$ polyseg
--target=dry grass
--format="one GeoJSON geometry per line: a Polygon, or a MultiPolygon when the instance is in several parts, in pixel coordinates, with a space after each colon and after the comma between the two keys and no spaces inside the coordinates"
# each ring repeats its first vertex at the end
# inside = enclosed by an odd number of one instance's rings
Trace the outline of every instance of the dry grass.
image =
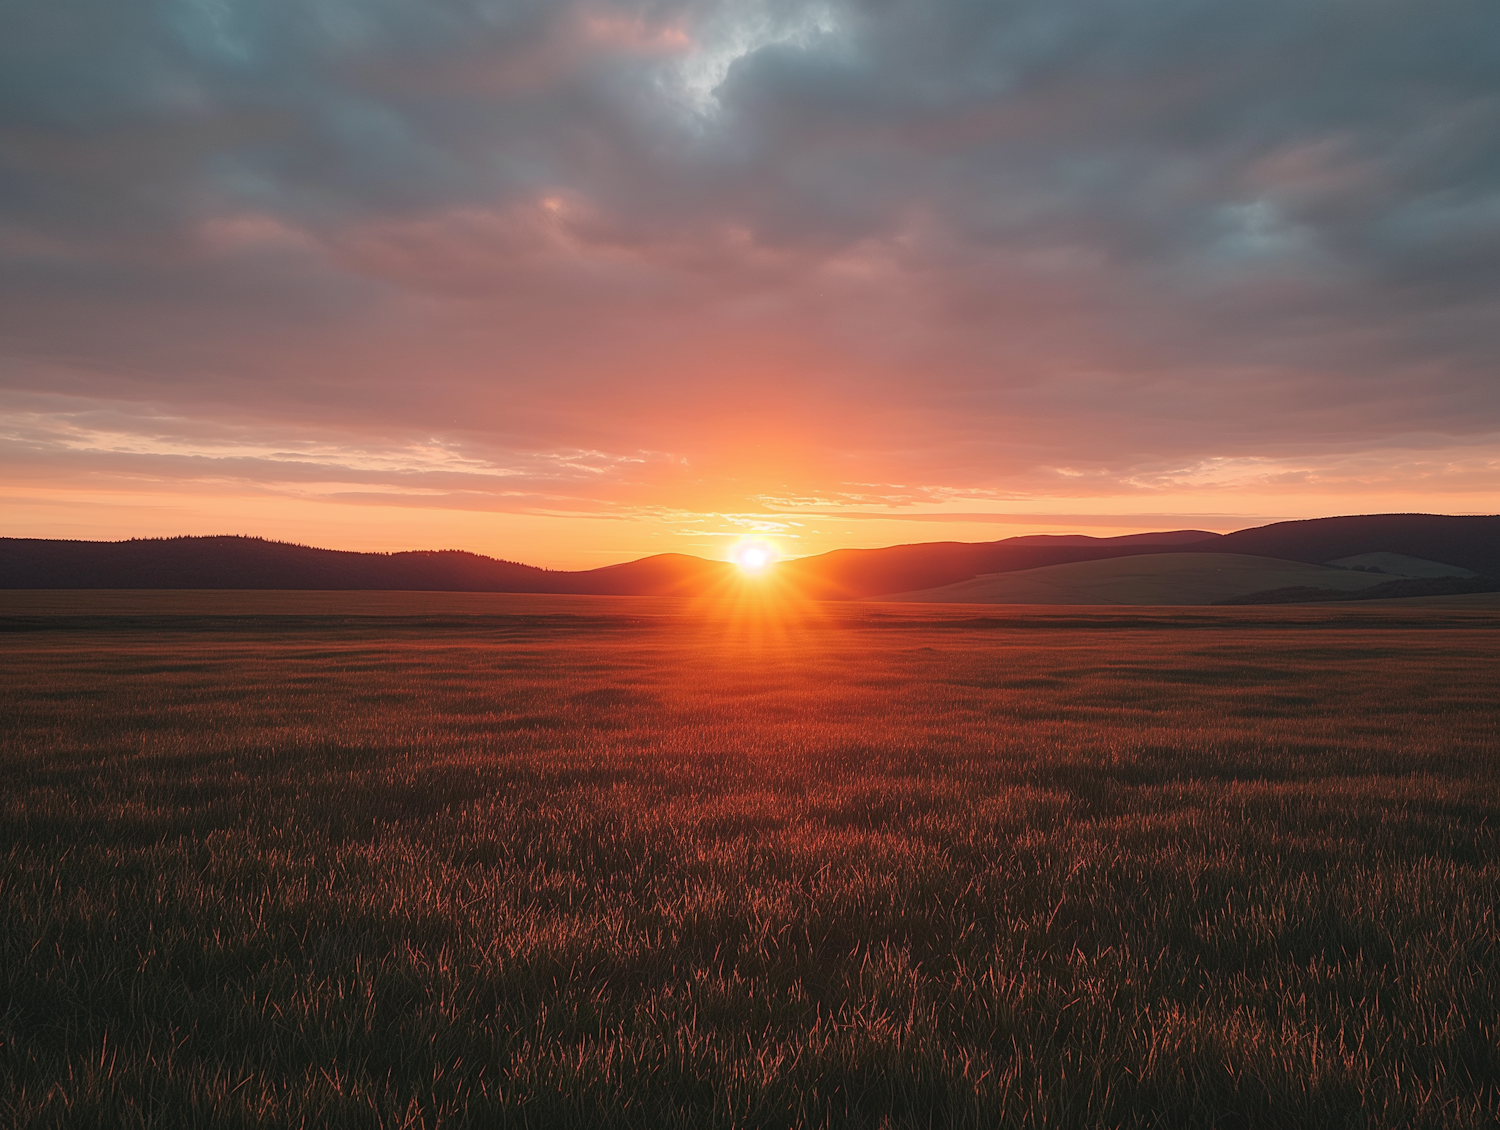
{"type": "Polygon", "coordinates": [[[8,609],[0,670],[0,1120],[15,1126],[1492,1126],[1498,1116],[1500,638],[1495,611],[1251,610],[1056,614],[873,606],[717,615],[665,602],[540,598],[337,598],[326,615],[301,597],[68,599],[8,609]]]}

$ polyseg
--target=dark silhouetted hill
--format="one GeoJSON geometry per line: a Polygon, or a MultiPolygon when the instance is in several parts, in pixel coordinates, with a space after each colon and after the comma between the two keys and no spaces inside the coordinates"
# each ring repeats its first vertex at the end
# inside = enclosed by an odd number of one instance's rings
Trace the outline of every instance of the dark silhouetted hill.
{"type": "MultiPolygon", "coordinates": [[[[735,573],[732,565],[679,554],[664,554],[597,569],[572,572],[547,570],[459,551],[433,551],[380,554],[326,550],[242,537],[186,537],[109,542],[0,539],[0,588],[78,588],[361,589],[514,592],[615,595],[695,595],[719,591],[735,573]]],[[[1173,531],[1099,539],[1084,535],[1030,536],[986,543],[941,542],[838,551],[780,563],[775,576],[791,590],[819,599],[857,599],[938,588],[984,575],[1117,557],[1178,552],[1237,554],[1316,564],[1372,553],[1394,553],[1460,567],[1488,577],[1500,577],[1500,516],[1401,515],[1336,517],[1281,523],[1219,535],[1196,531],[1173,531]]]]}
{"type": "Polygon", "coordinates": [[[1074,545],[1018,544],[1010,540],[992,543],[923,543],[868,550],[850,549],[784,562],[777,567],[778,575],[804,595],[821,599],[857,599],[939,587],[964,581],[983,574],[1014,571],[1088,560],[1161,551],[1163,547],[1146,544],[1121,545],[1101,544],[1074,545]]]}
{"type": "Polygon", "coordinates": [[[634,561],[587,571],[554,573],[560,587],[550,590],[557,593],[611,595],[690,596],[715,592],[738,575],[737,567],[726,562],[710,561],[684,554],[660,554],[634,561]]]}
{"type": "Polygon", "coordinates": [[[139,539],[121,542],[52,541],[33,539],[0,539],[0,583],[11,588],[406,589],[550,592],[554,577],[546,570],[458,551],[377,554],[328,550],[245,537],[224,536],[139,539]]]}
{"type": "Polygon", "coordinates": [[[777,571],[805,595],[825,599],[855,599],[936,588],[964,581],[979,575],[1039,568],[1046,566],[1195,547],[1201,551],[1220,540],[1221,535],[1199,531],[1170,531],[1100,539],[1083,535],[1029,535],[987,543],[923,543],[868,550],[841,550],[783,563],[777,571]]]}
{"type": "Polygon", "coordinates": [[[731,566],[678,554],[666,554],[600,569],[574,572],[554,571],[461,551],[417,551],[386,554],[333,551],[242,536],[169,538],[106,542],[0,539],[0,588],[31,588],[404,590],[598,594],[603,595],[668,595],[696,591],[727,574],[731,566]]]}
{"type": "Polygon", "coordinates": [[[809,595],[838,599],[855,599],[938,588],[986,575],[1076,562],[1155,553],[1230,553],[1317,564],[1367,553],[1389,552],[1462,567],[1483,575],[1500,577],[1500,516],[1370,515],[1287,522],[1179,542],[1176,533],[1095,540],[1079,535],[1044,542],[1033,536],[988,543],[927,543],[870,550],[842,550],[785,563],[779,569],[809,595]]]}
{"type": "Polygon", "coordinates": [[[1224,536],[1213,544],[1216,551],[1275,557],[1309,563],[1322,563],[1367,553],[1390,552],[1461,567],[1486,576],[1500,576],[1500,516],[1456,516],[1413,514],[1389,514],[1333,517],[1280,523],[1238,531],[1224,536]]]}

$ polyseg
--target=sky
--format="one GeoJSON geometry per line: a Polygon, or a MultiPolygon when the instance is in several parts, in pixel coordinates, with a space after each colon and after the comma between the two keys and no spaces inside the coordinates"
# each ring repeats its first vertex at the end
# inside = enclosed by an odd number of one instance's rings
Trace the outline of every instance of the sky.
{"type": "Polygon", "coordinates": [[[1500,6],[1490,0],[875,0],[848,3],[349,0],[0,0],[0,535],[99,539],[235,532],[349,550],[460,548],[549,567],[582,568],[668,550],[723,558],[739,538],[764,537],[788,555],[904,542],[1187,528],[1222,530],[1342,512],[1500,512],[1500,6]]]}

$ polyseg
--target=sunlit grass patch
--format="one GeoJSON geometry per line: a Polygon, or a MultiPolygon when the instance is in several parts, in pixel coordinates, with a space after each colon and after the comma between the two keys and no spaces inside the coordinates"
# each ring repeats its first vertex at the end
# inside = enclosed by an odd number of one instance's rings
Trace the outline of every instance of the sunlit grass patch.
{"type": "Polygon", "coordinates": [[[1334,623],[1195,612],[1188,626],[1094,613],[999,628],[883,620],[846,611],[726,646],[719,627],[669,615],[571,623],[417,622],[110,626],[7,634],[0,697],[0,1113],[12,1125],[1141,1126],[1489,1126],[1499,1116],[1500,906],[1500,646],[1491,624],[1351,617],[1334,623]]]}

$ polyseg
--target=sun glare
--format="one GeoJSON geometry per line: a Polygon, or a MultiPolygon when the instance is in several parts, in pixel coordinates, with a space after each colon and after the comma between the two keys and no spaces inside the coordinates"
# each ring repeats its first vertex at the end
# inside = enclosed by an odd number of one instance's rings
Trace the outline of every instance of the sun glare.
{"type": "Polygon", "coordinates": [[[774,562],[777,556],[774,548],[765,542],[751,541],[739,543],[732,552],[732,559],[744,572],[753,574],[761,572],[774,562]]]}

